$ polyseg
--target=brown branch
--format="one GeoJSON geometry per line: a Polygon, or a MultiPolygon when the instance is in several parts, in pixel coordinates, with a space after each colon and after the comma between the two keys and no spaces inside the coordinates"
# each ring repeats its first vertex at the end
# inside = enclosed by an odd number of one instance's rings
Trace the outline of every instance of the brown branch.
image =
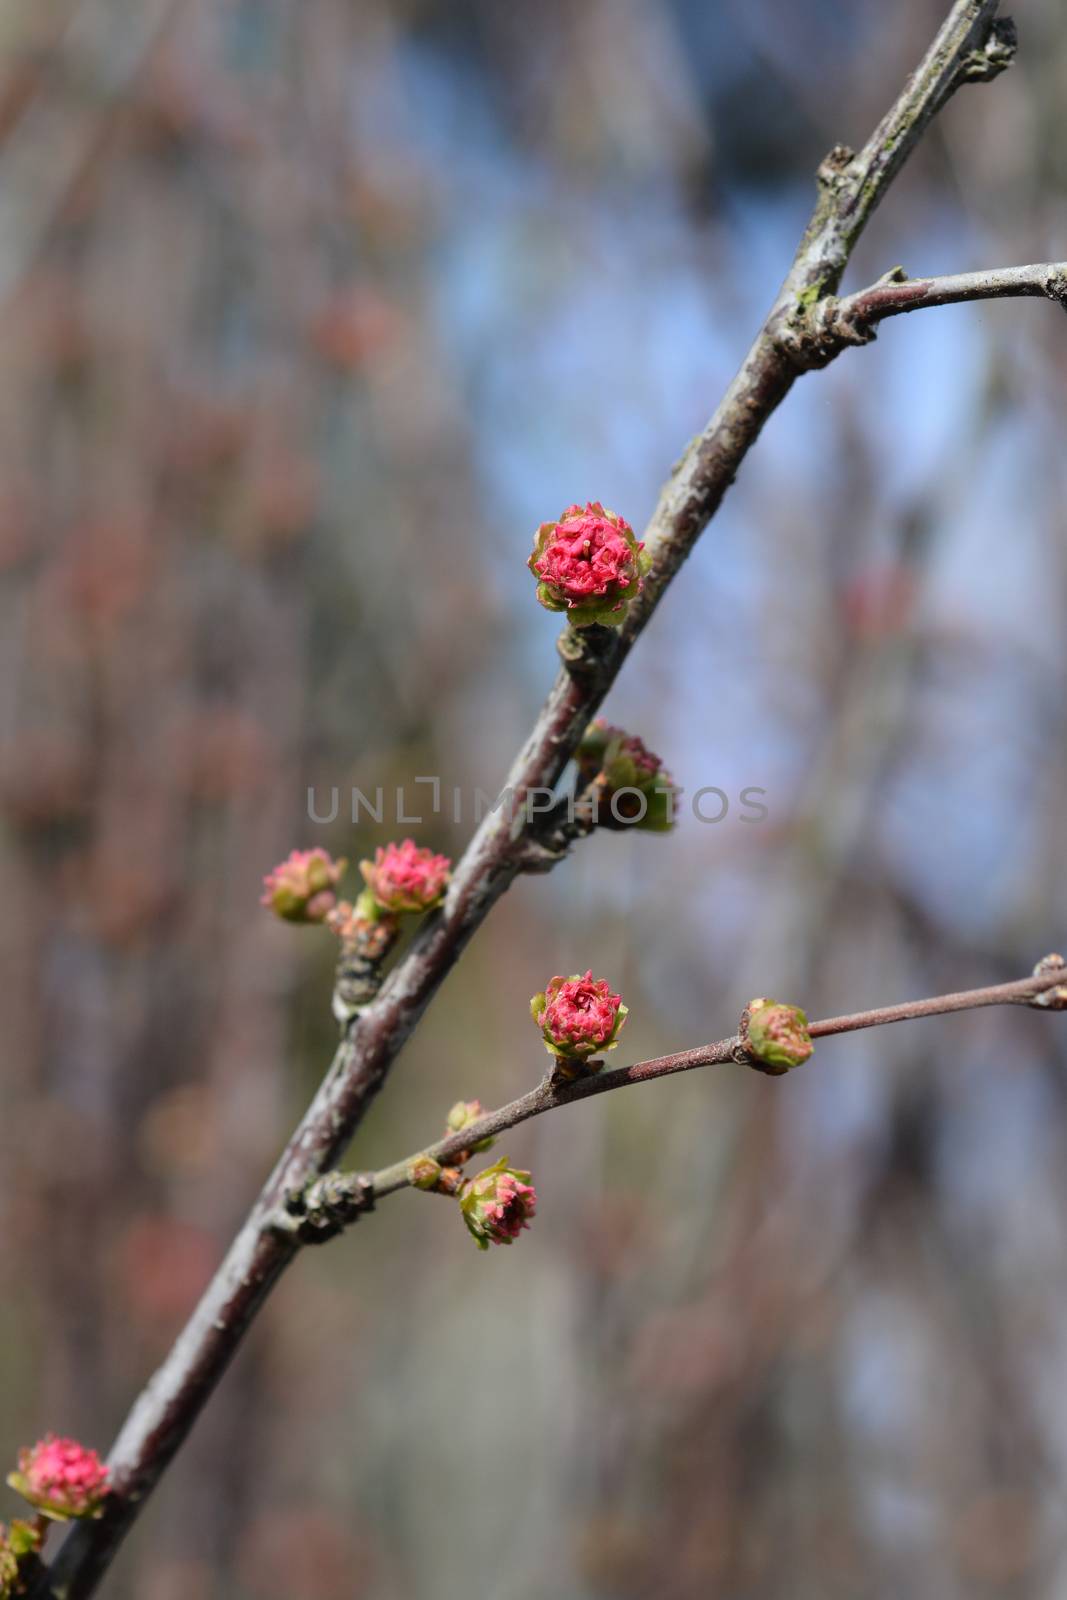
{"type": "MultiPolygon", "coordinates": [[[[94,1592],[117,1548],[221,1376],[263,1301],[298,1247],[274,1226],[286,1196],[334,1167],[403,1044],[490,908],[522,869],[523,840],[507,818],[490,813],[458,864],[446,904],[424,926],[373,1002],[348,1026],[327,1076],[189,1323],[132,1410],[110,1454],[116,1493],[105,1518],[74,1528],[53,1563],[51,1586],[67,1600],[82,1600],[94,1592]]],[[[561,641],[562,669],[506,780],[520,802],[534,789],[551,789],[674,576],[717,509],[768,417],[786,396],[802,369],[790,350],[789,328],[798,307],[835,292],[856,239],[931,119],[959,84],[991,76],[1011,60],[1011,30],[995,20],[999,0],[955,0],[929,52],[859,155],[838,146],[820,168],[818,201],[781,291],[717,411],[677,464],[661,496],[646,535],[653,567],[621,630],[587,629],[580,640],[567,630],[561,641]]]]}
{"type": "Polygon", "coordinates": [[[824,366],[848,345],[869,343],[875,339],[879,322],[921,308],[1003,298],[1036,297],[1051,299],[1067,309],[1067,262],[1045,263],[911,280],[901,267],[894,269],[873,285],[844,297],[826,296],[810,307],[801,307],[793,318],[785,341],[793,359],[804,368],[824,366]]]}
{"type": "MultiPolygon", "coordinates": [[[[299,1208],[299,1218],[287,1213],[278,1219],[283,1232],[298,1235],[309,1212],[314,1220],[303,1242],[330,1236],[374,1206],[375,1201],[409,1186],[412,1161],[426,1155],[445,1167],[465,1163],[473,1146],[549,1111],[622,1088],[711,1065],[731,1063],[751,1064],[754,1058],[737,1033],[719,1041],[623,1067],[565,1081],[549,1074],[536,1088],[394,1164],[375,1173],[331,1174],[316,1185],[308,1206],[299,1208]]],[[[1014,981],[819,1020],[808,1024],[812,1040],[890,1024],[997,1005],[1019,1005],[1056,1011],[1067,1009],[1067,966],[1057,954],[1042,960],[1031,975],[1014,981]]]]}

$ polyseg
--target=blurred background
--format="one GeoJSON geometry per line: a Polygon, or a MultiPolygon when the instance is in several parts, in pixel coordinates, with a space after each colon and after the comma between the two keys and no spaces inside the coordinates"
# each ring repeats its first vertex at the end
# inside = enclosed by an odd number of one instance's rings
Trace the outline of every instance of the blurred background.
{"type": "MultiPolygon", "coordinates": [[[[425,810],[414,776],[495,792],[554,672],[557,619],[537,607],[525,563],[535,526],[573,501],[599,497],[641,528],[669,466],[711,411],[785,273],[827,147],[862,142],[933,35],[944,0],[359,0],[4,0],[0,8],[0,1051],[0,1459],[51,1428],[106,1448],[136,1391],[169,1346],[329,1058],[332,936],[276,923],[257,905],[261,875],[295,845],[358,856],[404,833],[456,856],[471,830],[425,810]],[[349,790],[404,785],[422,827],[347,820],[349,790]]],[[[723,1068],[605,1098],[518,1130],[501,1149],[536,1175],[541,1211],[516,1249],[479,1255],[448,1206],[410,1193],[289,1273],[103,1589],[116,1600],[566,1600],[1063,1596],[1067,1569],[1067,1029],[1052,1016],[987,1011],[824,1042],[811,1066],[778,1083],[723,1068]]],[[[752,993],[772,993],[821,1015],[1019,976],[1064,939],[1067,320],[1052,304],[1011,302],[910,315],[791,394],[627,667],[605,710],[661,753],[685,789],[726,794],[669,837],[594,837],[558,872],[514,887],[439,996],[364,1126],[352,1159],[388,1162],[434,1137],[457,1096],[497,1103],[532,1085],[546,1064],[526,1003],[551,974],[592,968],[621,988],[632,1010],[620,1061],[722,1037],[752,993]],[[742,822],[746,786],[765,789],[766,821],[742,822]]],[[[848,282],[1067,256],[1067,28],[1055,0],[1033,0],[1013,71],[954,99],[868,230],[848,282]]]]}

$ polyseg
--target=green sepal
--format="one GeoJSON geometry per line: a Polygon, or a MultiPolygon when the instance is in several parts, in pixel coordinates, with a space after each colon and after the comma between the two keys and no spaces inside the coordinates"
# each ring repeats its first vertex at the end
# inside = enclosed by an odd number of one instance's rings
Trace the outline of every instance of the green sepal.
{"type": "Polygon", "coordinates": [[[42,1540],[40,1532],[30,1523],[16,1519],[11,1523],[7,1537],[8,1546],[17,1558],[36,1552],[40,1547],[42,1540]]]}
{"type": "Polygon", "coordinates": [[[27,1480],[23,1474],[17,1471],[13,1471],[7,1475],[6,1483],[38,1511],[42,1515],[55,1522],[65,1522],[75,1520],[96,1520],[102,1515],[103,1507],[98,1505],[93,1510],[82,1513],[75,1513],[57,1506],[45,1498],[37,1496],[33,1493],[27,1480]]]}

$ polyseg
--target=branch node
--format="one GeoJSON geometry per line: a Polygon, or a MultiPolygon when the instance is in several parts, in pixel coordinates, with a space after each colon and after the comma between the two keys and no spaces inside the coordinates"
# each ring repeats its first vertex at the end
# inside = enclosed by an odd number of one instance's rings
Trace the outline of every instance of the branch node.
{"type": "Polygon", "coordinates": [[[1044,285],[1045,292],[1048,297],[1058,302],[1067,311],[1067,268],[1060,267],[1050,273],[1044,285]]]}
{"type": "Polygon", "coordinates": [[[373,1179],[368,1174],[354,1174],[332,1171],[314,1179],[302,1187],[291,1189],[285,1196],[286,1221],[282,1229],[304,1244],[324,1243],[341,1232],[361,1215],[374,1209],[375,1188],[373,1179]]]}
{"type": "Polygon", "coordinates": [[[836,188],[855,159],[855,152],[847,145],[839,143],[834,145],[823,159],[816,171],[816,178],[820,185],[831,189],[836,188]]]}
{"type": "Polygon", "coordinates": [[[874,324],[863,317],[845,301],[833,295],[809,302],[801,301],[792,315],[782,321],[776,337],[776,347],[799,373],[824,368],[847,347],[869,344],[877,337],[874,324]]]}
{"type": "Polygon", "coordinates": [[[1067,963],[1059,953],[1052,953],[1039,960],[1034,969],[1034,977],[1052,976],[1062,973],[1065,981],[1034,996],[1028,1003],[1035,1008],[1054,1010],[1067,1010],[1067,963]]]}
{"type": "Polygon", "coordinates": [[[579,1079],[598,1076],[605,1064],[604,1058],[586,1059],[554,1057],[542,1083],[551,1093],[572,1084],[579,1079]]]}
{"type": "Polygon", "coordinates": [[[1011,65],[1016,53],[1018,41],[1016,25],[1010,17],[993,19],[985,44],[966,55],[961,62],[956,83],[991,81],[1011,65]]]}
{"type": "Polygon", "coordinates": [[[572,846],[579,840],[588,836],[597,825],[597,813],[590,802],[581,803],[574,798],[565,796],[558,801],[555,807],[534,825],[519,842],[515,859],[519,871],[535,874],[546,873],[567,857],[572,846]]]}
{"type": "Polygon", "coordinates": [[[331,925],[338,936],[340,945],[332,1002],[333,1014],[343,1033],[347,1033],[362,1011],[376,996],[381,986],[384,963],[399,936],[399,924],[396,916],[382,915],[373,920],[363,913],[361,902],[354,907],[344,904],[331,913],[331,925]]]}
{"type": "Polygon", "coordinates": [[[552,839],[525,838],[517,852],[516,859],[519,871],[532,874],[543,874],[548,872],[566,857],[569,843],[552,839]]]}
{"type": "Polygon", "coordinates": [[[557,641],[557,651],[564,666],[571,677],[579,681],[595,679],[600,675],[617,639],[616,629],[599,624],[592,624],[578,629],[568,624],[562,631],[557,641]]]}

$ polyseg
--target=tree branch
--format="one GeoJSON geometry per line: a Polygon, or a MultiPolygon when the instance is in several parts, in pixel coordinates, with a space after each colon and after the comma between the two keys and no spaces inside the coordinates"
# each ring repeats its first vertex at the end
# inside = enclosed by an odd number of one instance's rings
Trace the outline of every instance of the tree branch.
{"type": "MultiPolygon", "coordinates": [[[[331,1173],[313,1185],[306,1204],[296,1205],[292,1196],[289,1212],[278,1219],[281,1230],[310,1242],[327,1238],[374,1206],[376,1201],[411,1185],[411,1164],[419,1157],[430,1157],[444,1167],[466,1163],[474,1146],[551,1110],[615,1090],[712,1065],[731,1063],[752,1064],[754,1058],[738,1033],[715,1042],[612,1070],[563,1081],[550,1073],[536,1088],[388,1167],[373,1173],[331,1173]]],[[[997,1005],[1019,1005],[1057,1011],[1067,1009],[1067,966],[1058,954],[1041,960],[1031,975],[1018,980],[824,1019],[808,1024],[812,1040],[900,1022],[997,1005]]]]}
{"type": "MultiPolygon", "coordinates": [[[[298,1247],[274,1226],[286,1195],[333,1169],[402,1046],[473,934],[524,865],[521,832],[506,818],[490,812],[458,864],[444,908],[429,918],[376,997],[347,1028],[326,1077],[220,1268],[174,1348],[136,1403],[110,1454],[115,1493],[102,1520],[74,1527],[53,1564],[48,1590],[66,1600],[82,1600],[93,1593],[119,1544],[221,1376],[262,1303],[298,1247]]],[[[933,116],[960,84],[991,76],[1011,59],[1011,29],[995,21],[998,0],[955,0],[929,52],[859,156],[838,146],[819,169],[819,199],[779,295],[719,408],[673,470],[645,535],[653,566],[621,629],[565,630],[561,643],[562,669],[505,782],[521,802],[532,790],[555,786],[579,738],[700,534],[712,518],[755,440],[802,370],[790,353],[789,324],[797,309],[835,291],[858,236],[933,116]]]]}
{"type": "Polygon", "coordinates": [[[803,306],[792,320],[787,342],[794,360],[803,368],[823,367],[847,346],[873,342],[880,321],[921,308],[1001,298],[1040,297],[1051,299],[1067,309],[1067,262],[1045,263],[911,280],[901,267],[895,268],[873,285],[844,297],[827,296],[808,308],[803,306]]]}

